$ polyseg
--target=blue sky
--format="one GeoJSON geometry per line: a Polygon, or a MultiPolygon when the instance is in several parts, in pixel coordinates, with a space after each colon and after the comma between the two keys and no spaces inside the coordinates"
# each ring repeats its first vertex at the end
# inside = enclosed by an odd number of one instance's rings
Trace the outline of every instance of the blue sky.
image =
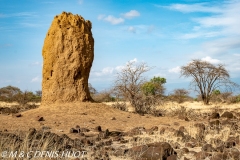
{"type": "Polygon", "coordinates": [[[23,90],[37,91],[41,89],[42,65],[42,47],[47,32],[55,15],[62,13],[62,11],[71,12],[74,14],[78,14],[91,21],[93,26],[92,30],[95,41],[95,56],[90,75],[89,82],[99,91],[110,88],[114,80],[117,71],[129,61],[134,60],[140,62],[145,62],[154,68],[145,75],[150,79],[154,76],[166,77],[167,81],[166,88],[168,93],[177,88],[184,88],[188,89],[189,79],[180,78],[179,70],[181,66],[185,65],[193,59],[200,59],[208,61],[215,64],[220,63],[225,64],[234,82],[240,83],[240,0],[229,0],[225,1],[221,0],[212,1],[196,0],[127,0],[60,0],[23,0],[19,1],[11,0],[0,0],[0,87],[11,85],[16,86],[23,90]]]}

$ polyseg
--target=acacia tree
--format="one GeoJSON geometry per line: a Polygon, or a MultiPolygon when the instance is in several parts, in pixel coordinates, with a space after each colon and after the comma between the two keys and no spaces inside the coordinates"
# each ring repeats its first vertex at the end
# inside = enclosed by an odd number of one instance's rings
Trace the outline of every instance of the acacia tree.
{"type": "Polygon", "coordinates": [[[219,89],[224,88],[228,90],[232,90],[234,87],[238,87],[238,85],[230,80],[230,76],[228,71],[225,68],[223,64],[220,64],[214,65],[206,61],[203,61],[196,59],[187,65],[181,67],[181,76],[188,77],[192,77],[193,79],[190,85],[194,87],[194,90],[198,92],[204,104],[209,104],[211,97],[213,91],[219,89]]]}
{"type": "Polygon", "coordinates": [[[115,92],[119,92],[117,93],[126,100],[130,102],[130,104],[134,107],[136,112],[138,113],[142,113],[146,111],[146,110],[144,107],[143,100],[142,102],[143,95],[141,91],[141,87],[146,81],[144,75],[143,77],[144,73],[145,73],[150,70],[150,67],[145,63],[139,63],[132,61],[134,62],[129,62],[123,67],[121,71],[117,73],[117,76],[115,81],[114,88],[115,92]]]}

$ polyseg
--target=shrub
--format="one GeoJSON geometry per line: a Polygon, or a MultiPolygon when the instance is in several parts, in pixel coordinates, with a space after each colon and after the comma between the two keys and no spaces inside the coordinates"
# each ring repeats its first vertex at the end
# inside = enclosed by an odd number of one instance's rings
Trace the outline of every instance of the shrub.
{"type": "Polygon", "coordinates": [[[190,97],[188,95],[189,93],[190,92],[185,89],[175,89],[173,93],[173,94],[170,95],[170,96],[173,101],[178,101],[176,102],[181,103],[185,101],[190,97]]]}

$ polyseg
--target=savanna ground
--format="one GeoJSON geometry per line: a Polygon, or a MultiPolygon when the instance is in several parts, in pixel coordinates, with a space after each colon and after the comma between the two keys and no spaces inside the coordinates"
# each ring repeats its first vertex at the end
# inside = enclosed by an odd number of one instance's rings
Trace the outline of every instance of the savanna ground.
{"type": "MultiPolygon", "coordinates": [[[[176,159],[187,160],[187,159],[236,160],[240,160],[240,140],[239,136],[240,132],[240,103],[232,104],[221,103],[217,104],[204,105],[200,102],[191,101],[179,104],[174,102],[167,102],[157,108],[161,113],[158,117],[146,114],[142,115],[134,113],[132,108],[128,106],[128,111],[122,111],[112,107],[112,103],[83,103],[59,104],[41,106],[37,104],[33,107],[15,111],[19,113],[3,112],[7,110],[1,109],[0,120],[0,153],[6,150],[32,150],[36,149],[41,150],[76,150],[87,151],[83,159],[170,159],[176,159]]],[[[7,108],[16,107],[18,103],[9,103],[1,102],[0,108],[7,108]]]]}

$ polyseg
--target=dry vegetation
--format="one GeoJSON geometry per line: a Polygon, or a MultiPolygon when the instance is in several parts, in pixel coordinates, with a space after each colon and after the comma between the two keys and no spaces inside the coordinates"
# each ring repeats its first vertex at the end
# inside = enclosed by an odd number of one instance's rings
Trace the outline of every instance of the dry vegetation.
{"type": "MultiPolygon", "coordinates": [[[[36,150],[82,151],[86,152],[85,159],[139,159],[139,157],[150,159],[159,159],[174,154],[176,159],[210,159],[239,160],[240,146],[239,140],[240,127],[239,129],[240,108],[239,103],[233,104],[228,104],[224,103],[205,105],[201,102],[193,102],[180,103],[174,102],[167,102],[157,108],[163,114],[159,117],[147,114],[143,116],[135,113],[133,108],[127,104],[128,111],[122,111],[112,107],[114,103],[78,103],[62,105],[58,104],[50,106],[45,106],[20,112],[21,116],[16,117],[16,114],[1,114],[0,117],[0,143],[0,151],[11,150],[25,151],[36,150]],[[160,154],[160,150],[166,147],[166,150],[160,154]],[[168,151],[172,149],[171,154],[168,151]],[[41,116],[44,120],[40,120],[41,116]]],[[[7,103],[2,103],[1,106],[5,105],[12,106],[7,103]]]]}
{"type": "MultiPolygon", "coordinates": [[[[145,63],[135,64],[135,62],[129,62],[118,75],[113,88],[102,92],[97,92],[89,83],[89,89],[95,103],[86,102],[78,103],[57,103],[49,105],[41,105],[36,103],[41,98],[40,93],[24,92],[15,87],[9,86],[0,89],[0,100],[4,100],[13,103],[8,103],[4,102],[0,104],[0,153],[15,151],[21,152],[38,151],[58,151],[61,153],[74,153],[78,152],[79,157],[63,154],[63,159],[99,159],[106,160],[111,159],[160,160],[240,160],[240,99],[239,95],[233,95],[232,92],[221,92],[217,87],[220,82],[218,80],[215,87],[213,80],[217,79],[221,81],[221,85],[236,84],[229,81],[229,75],[222,65],[216,67],[210,64],[201,62],[197,60],[182,68],[182,74],[186,76],[193,75],[202,79],[195,78],[192,82],[199,91],[199,97],[194,99],[189,96],[189,92],[184,89],[176,89],[169,96],[164,95],[166,79],[161,77],[154,77],[147,81],[143,74],[150,69],[145,63]],[[215,74],[216,69],[224,75],[215,74]],[[208,79],[209,76],[214,78],[208,79]]],[[[47,159],[47,158],[33,156],[29,159],[47,159]]],[[[9,159],[27,159],[26,155],[25,157],[19,157],[9,159]]],[[[59,157],[50,155],[52,159],[59,159],[59,157]]]]}

